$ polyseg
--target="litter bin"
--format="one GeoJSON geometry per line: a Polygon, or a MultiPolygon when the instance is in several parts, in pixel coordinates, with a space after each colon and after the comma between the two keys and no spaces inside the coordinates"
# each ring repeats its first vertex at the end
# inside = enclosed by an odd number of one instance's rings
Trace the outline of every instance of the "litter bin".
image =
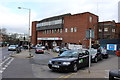
{"type": "Polygon", "coordinates": [[[120,56],[120,51],[116,51],[116,55],[119,56],[120,56]]]}

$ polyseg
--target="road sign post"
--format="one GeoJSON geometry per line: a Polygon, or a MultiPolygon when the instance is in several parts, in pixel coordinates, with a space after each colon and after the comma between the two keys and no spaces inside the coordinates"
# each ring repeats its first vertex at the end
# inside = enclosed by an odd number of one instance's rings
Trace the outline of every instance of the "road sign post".
{"type": "Polygon", "coordinates": [[[89,51],[90,49],[89,54],[89,67],[88,72],[90,73],[91,60],[91,47],[92,43],[91,45],[92,39],[93,37],[94,39],[94,29],[93,31],[90,27],[86,32],[86,38],[89,39],[89,51]]]}

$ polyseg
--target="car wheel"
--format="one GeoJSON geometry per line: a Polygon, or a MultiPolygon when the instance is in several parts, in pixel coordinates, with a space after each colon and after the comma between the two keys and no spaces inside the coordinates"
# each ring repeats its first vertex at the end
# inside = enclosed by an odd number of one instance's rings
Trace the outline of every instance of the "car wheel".
{"type": "Polygon", "coordinates": [[[78,69],[77,64],[74,64],[73,67],[73,72],[77,72],[78,69]]]}
{"type": "Polygon", "coordinates": [[[96,57],[94,60],[95,64],[96,63],[98,62],[98,58],[96,57]]]}

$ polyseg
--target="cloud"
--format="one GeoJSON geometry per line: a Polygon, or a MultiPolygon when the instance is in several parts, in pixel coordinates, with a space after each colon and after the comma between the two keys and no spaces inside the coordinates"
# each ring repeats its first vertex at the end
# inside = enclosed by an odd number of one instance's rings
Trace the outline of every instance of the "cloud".
{"type": "Polygon", "coordinates": [[[42,19],[46,18],[63,14],[70,13],[75,14],[89,11],[90,12],[95,14],[99,16],[100,21],[115,20],[117,23],[118,14],[117,9],[118,1],[120,0],[1,0],[0,3],[0,26],[7,27],[8,30],[9,28],[9,31],[14,32],[28,33],[28,12],[24,10],[18,10],[17,7],[20,6],[26,7],[31,9],[31,22],[34,21],[38,21],[42,19]],[[9,4],[13,5],[12,8],[9,4]]]}

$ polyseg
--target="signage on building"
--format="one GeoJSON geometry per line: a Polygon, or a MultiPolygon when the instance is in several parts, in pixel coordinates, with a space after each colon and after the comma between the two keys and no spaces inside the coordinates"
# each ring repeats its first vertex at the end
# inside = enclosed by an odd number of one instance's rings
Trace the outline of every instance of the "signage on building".
{"type": "Polygon", "coordinates": [[[62,40],[62,38],[58,37],[44,37],[40,38],[37,38],[37,40],[62,40]]]}
{"type": "Polygon", "coordinates": [[[107,50],[117,50],[117,45],[115,44],[107,44],[107,50]]]}

